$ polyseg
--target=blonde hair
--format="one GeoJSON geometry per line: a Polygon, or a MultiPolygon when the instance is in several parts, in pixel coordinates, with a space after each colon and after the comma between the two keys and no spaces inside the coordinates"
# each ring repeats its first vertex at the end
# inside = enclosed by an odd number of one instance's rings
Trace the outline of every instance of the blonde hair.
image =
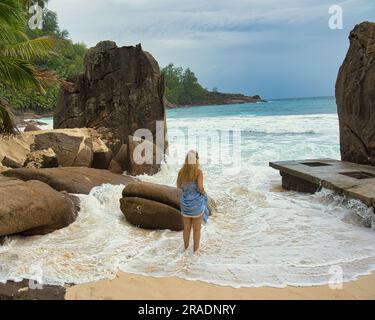
{"type": "Polygon", "coordinates": [[[199,168],[200,170],[199,160],[199,156],[197,152],[193,150],[190,150],[187,154],[185,160],[185,162],[183,166],[180,170],[178,174],[178,180],[180,183],[189,182],[193,182],[197,179],[199,168]]]}

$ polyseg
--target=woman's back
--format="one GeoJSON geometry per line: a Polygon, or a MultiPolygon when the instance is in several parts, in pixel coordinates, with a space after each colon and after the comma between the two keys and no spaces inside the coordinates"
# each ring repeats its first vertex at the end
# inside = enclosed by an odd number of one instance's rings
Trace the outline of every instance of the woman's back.
{"type": "Polygon", "coordinates": [[[202,195],[200,194],[198,186],[197,181],[192,181],[194,182],[188,182],[182,183],[181,190],[182,188],[182,197],[186,199],[184,200],[193,200],[198,197],[202,195]]]}
{"type": "Polygon", "coordinates": [[[185,163],[179,172],[177,180],[177,187],[181,189],[182,191],[180,199],[180,205],[184,223],[184,237],[185,249],[188,247],[191,227],[193,225],[194,233],[194,251],[198,250],[200,239],[200,231],[202,218],[207,222],[208,214],[207,203],[208,199],[203,187],[203,176],[202,172],[199,168],[199,158],[198,153],[194,151],[190,151],[186,156],[185,163]]]}

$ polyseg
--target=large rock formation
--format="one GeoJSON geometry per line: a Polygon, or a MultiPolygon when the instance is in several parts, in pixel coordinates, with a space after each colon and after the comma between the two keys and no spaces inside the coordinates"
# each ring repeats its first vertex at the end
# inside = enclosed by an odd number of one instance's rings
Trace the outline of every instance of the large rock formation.
{"type": "Polygon", "coordinates": [[[342,160],[357,163],[375,165],[375,23],[363,22],[355,27],[349,36],[350,42],[350,47],[345,59],[339,71],[336,86],[336,97],[340,126],[340,136],[341,154],[342,160]]]}
{"type": "Polygon", "coordinates": [[[91,167],[103,169],[108,168],[112,155],[111,151],[100,138],[100,134],[93,129],[62,129],[58,130],[48,130],[28,132],[23,132],[18,135],[0,137],[0,164],[1,162],[0,172],[10,168],[17,168],[24,167],[33,168],[54,167],[58,166],[63,167],[91,167]]]}
{"type": "MultiPolygon", "coordinates": [[[[123,145],[129,145],[128,137],[133,136],[135,131],[141,128],[147,129],[152,132],[155,144],[157,130],[156,121],[165,121],[165,110],[163,98],[164,92],[164,83],[157,61],[148,53],[143,51],[140,45],[135,46],[117,47],[116,43],[109,41],[99,42],[96,47],[90,49],[85,58],[85,73],[67,79],[73,84],[71,89],[61,89],[57,106],[54,117],[54,128],[80,128],[84,127],[95,128],[103,135],[108,137],[105,141],[115,156],[123,145]]],[[[127,169],[131,169],[130,159],[126,159],[125,163],[119,165],[127,169]]],[[[141,173],[148,173],[149,168],[145,167],[141,173]]],[[[166,130],[161,134],[165,138],[166,130]]]]}
{"type": "Polygon", "coordinates": [[[42,235],[67,226],[76,220],[77,214],[77,204],[75,199],[68,195],[54,190],[44,183],[37,181],[30,181],[26,182],[15,179],[12,179],[0,176],[0,236],[13,234],[32,235],[42,235]]]}
{"type": "Polygon", "coordinates": [[[16,178],[25,181],[38,180],[47,184],[54,189],[58,191],[64,191],[75,194],[89,194],[92,188],[106,183],[114,185],[126,185],[131,182],[135,181],[135,179],[131,177],[123,175],[114,174],[107,170],[102,170],[90,168],[64,167],[59,168],[33,169],[24,168],[9,170],[2,173],[5,177],[16,178]]]}

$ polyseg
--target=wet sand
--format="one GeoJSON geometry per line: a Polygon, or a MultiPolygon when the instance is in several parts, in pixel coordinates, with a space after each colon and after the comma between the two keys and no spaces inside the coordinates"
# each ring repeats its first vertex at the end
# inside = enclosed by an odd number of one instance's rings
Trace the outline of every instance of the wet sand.
{"type": "Polygon", "coordinates": [[[206,300],[236,299],[240,300],[261,299],[296,299],[300,300],[309,299],[322,299],[326,300],[337,299],[368,299],[375,300],[375,272],[368,276],[364,276],[355,281],[347,282],[343,284],[343,288],[334,290],[330,289],[328,285],[308,287],[299,287],[273,288],[269,287],[251,288],[234,288],[214,285],[198,281],[188,281],[173,277],[157,278],[132,274],[128,274],[120,272],[114,280],[105,280],[96,282],[73,286],[67,289],[65,299],[100,299],[133,300],[144,299],[151,300],[155,299],[166,300],[180,300],[184,299],[191,300],[208,299],[206,300]]]}

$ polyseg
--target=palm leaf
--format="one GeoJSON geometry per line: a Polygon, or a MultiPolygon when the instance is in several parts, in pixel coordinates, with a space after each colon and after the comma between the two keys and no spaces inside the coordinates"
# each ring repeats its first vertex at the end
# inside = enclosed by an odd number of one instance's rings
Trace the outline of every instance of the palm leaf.
{"type": "Polygon", "coordinates": [[[52,50],[57,40],[53,37],[43,36],[45,37],[41,37],[12,44],[8,44],[1,46],[0,44],[0,55],[7,57],[13,57],[26,60],[32,60],[40,58],[44,58],[49,56],[52,54],[52,50]]]}
{"type": "MultiPolygon", "coordinates": [[[[43,93],[45,88],[51,85],[64,84],[52,73],[46,70],[38,70],[32,61],[36,59],[43,58],[50,55],[55,44],[55,39],[51,37],[42,37],[30,40],[26,35],[27,17],[27,10],[31,3],[31,0],[0,0],[0,85],[18,90],[22,90],[34,88],[43,93]]],[[[0,98],[0,133],[15,133],[13,118],[4,99],[0,98]]],[[[44,3],[47,1],[40,1],[44,3]]]]}
{"type": "Polygon", "coordinates": [[[0,3],[0,19],[1,23],[7,24],[10,25],[18,25],[23,18],[23,11],[19,9],[21,9],[21,1],[15,0],[1,0],[0,3]]]}
{"type": "Polygon", "coordinates": [[[46,88],[60,85],[63,81],[60,80],[57,75],[45,69],[37,69],[35,73],[35,77],[40,85],[40,89],[43,93],[44,92],[46,88]]]}
{"type": "Polygon", "coordinates": [[[36,74],[36,70],[32,63],[24,60],[11,57],[6,57],[0,56],[0,83],[7,85],[14,88],[23,89],[31,87],[35,87],[39,88],[40,84],[38,80],[35,76],[36,74]]]}

